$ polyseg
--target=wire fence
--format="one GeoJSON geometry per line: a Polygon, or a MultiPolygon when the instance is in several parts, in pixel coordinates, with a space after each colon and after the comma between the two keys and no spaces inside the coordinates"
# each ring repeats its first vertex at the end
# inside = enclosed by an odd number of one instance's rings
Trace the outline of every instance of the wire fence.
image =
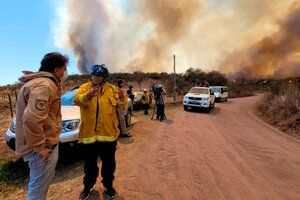
{"type": "Polygon", "coordinates": [[[14,114],[15,102],[17,102],[17,91],[13,91],[11,92],[1,92],[0,95],[1,104],[3,103],[4,105],[3,106],[4,108],[8,107],[9,108],[9,111],[12,118],[14,117],[14,114]],[[8,106],[7,105],[8,103],[8,106]]]}
{"type": "Polygon", "coordinates": [[[17,102],[17,91],[13,91],[11,92],[1,92],[0,95],[0,99],[5,100],[5,99],[14,98],[17,102]]]}

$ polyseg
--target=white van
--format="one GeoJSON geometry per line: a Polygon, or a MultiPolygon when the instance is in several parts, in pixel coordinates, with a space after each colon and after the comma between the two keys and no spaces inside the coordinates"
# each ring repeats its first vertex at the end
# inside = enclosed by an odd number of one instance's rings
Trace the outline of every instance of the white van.
{"type": "Polygon", "coordinates": [[[216,99],[217,102],[226,101],[227,101],[228,97],[228,90],[227,86],[213,86],[209,87],[211,88],[215,95],[216,99]]]}

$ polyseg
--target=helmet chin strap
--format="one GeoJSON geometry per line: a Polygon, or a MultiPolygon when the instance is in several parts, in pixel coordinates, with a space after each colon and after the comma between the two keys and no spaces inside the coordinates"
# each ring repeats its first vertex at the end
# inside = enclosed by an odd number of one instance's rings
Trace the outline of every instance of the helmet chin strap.
{"type": "Polygon", "coordinates": [[[96,84],[92,81],[93,86],[101,86],[99,87],[103,86],[106,81],[104,78],[99,84],[96,84]]]}

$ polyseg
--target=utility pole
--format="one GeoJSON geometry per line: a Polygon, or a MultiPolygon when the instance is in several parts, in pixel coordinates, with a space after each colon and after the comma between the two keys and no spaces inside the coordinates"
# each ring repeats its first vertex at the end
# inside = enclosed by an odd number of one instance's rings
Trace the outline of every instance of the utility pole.
{"type": "Polygon", "coordinates": [[[174,65],[174,102],[176,99],[176,87],[177,89],[176,82],[176,77],[175,64],[175,54],[173,55],[174,65]]]}

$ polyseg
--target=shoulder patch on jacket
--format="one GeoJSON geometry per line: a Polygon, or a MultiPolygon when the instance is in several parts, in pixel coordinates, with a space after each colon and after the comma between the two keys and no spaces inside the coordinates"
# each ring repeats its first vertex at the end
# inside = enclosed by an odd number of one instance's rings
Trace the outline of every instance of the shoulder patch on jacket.
{"type": "Polygon", "coordinates": [[[43,100],[41,100],[37,99],[36,102],[35,106],[37,110],[42,111],[46,110],[48,106],[47,103],[47,101],[43,100]]]}

